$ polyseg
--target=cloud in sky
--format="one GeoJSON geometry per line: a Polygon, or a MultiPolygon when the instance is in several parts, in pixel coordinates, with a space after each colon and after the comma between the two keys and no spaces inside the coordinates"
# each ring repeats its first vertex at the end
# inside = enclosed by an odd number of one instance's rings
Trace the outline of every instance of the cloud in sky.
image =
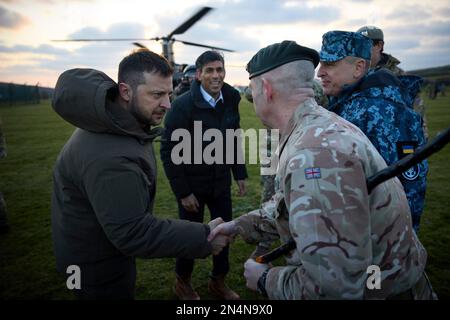
{"type": "Polygon", "coordinates": [[[404,5],[401,10],[396,10],[385,17],[388,19],[400,20],[403,21],[408,22],[420,20],[424,20],[429,18],[432,17],[431,9],[430,9],[425,6],[424,7],[420,6],[404,5]]]}
{"type": "MultiPolygon", "coordinates": [[[[263,1],[257,0],[231,1],[224,3],[224,1],[212,0],[206,5],[216,8],[191,28],[200,28],[207,20],[207,23],[220,25],[224,28],[229,28],[235,26],[242,28],[243,27],[259,25],[272,25],[297,23],[301,22],[318,24],[335,20],[340,17],[340,11],[338,7],[326,5],[309,6],[307,1],[263,1]]],[[[174,29],[198,9],[199,5],[191,5],[182,12],[176,15],[168,15],[164,13],[155,15],[158,27],[158,32],[168,33],[174,29]]]]}
{"type": "MultiPolygon", "coordinates": [[[[236,25],[244,26],[253,25],[262,25],[285,24],[304,22],[318,24],[338,19],[340,16],[340,11],[338,7],[328,5],[326,6],[321,5],[317,6],[309,6],[307,1],[271,1],[248,0],[239,2],[232,2],[222,7],[220,12],[217,13],[217,22],[230,24],[230,22],[236,25]]],[[[211,3],[214,8],[215,3],[219,4],[218,0],[211,3]]]]}
{"type": "Polygon", "coordinates": [[[25,53],[23,52],[29,53],[42,54],[55,55],[59,55],[68,54],[69,52],[68,50],[57,48],[47,44],[43,44],[37,47],[30,46],[24,45],[17,45],[10,47],[5,46],[1,44],[0,45],[0,52],[15,53],[25,53]]]}
{"type": "MultiPolygon", "coordinates": [[[[15,24],[15,29],[1,25],[5,23],[0,9],[0,64],[0,80],[5,78],[6,64],[1,61],[2,57],[14,60],[14,55],[25,54],[27,58],[16,60],[16,65],[26,65],[30,73],[45,70],[63,71],[68,68],[79,66],[95,67],[115,74],[118,62],[134,47],[129,42],[112,42],[73,44],[45,43],[45,39],[61,38],[147,38],[166,35],[180,25],[204,4],[216,8],[182,35],[175,35],[177,39],[237,50],[237,53],[225,53],[226,62],[236,65],[244,65],[258,49],[271,43],[289,39],[320,50],[321,36],[324,32],[335,29],[346,30],[355,30],[363,25],[376,25],[383,29],[386,41],[385,50],[400,59],[405,70],[450,64],[449,46],[450,40],[450,10],[448,0],[431,2],[426,4],[418,0],[372,0],[342,0],[338,4],[331,0],[209,0],[193,0],[188,3],[176,0],[157,2],[129,0],[125,9],[121,1],[103,0],[69,0],[62,3],[52,0],[34,1],[36,10],[25,0],[0,0],[0,8],[9,15],[14,14],[30,22],[26,28],[17,29],[20,24],[15,24]],[[40,36],[44,41],[31,43],[27,40],[33,32],[39,33],[33,40],[40,36]],[[52,25],[42,26],[45,11],[52,25]],[[17,34],[17,42],[11,34],[17,34]],[[26,59],[35,59],[31,64],[26,59]]],[[[198,55],[206,49],[179,44],[175,44],[175,61],[179,63],[193,63],[198,55]]],[[[228,79],[233,83],[247,84],[247,73],[241,68],[239,78],[228,79]]],[[[151,41],[141,43],[161,53],[161,45],[151,41]]],[[[230,77],[239,74],[234,71],[228,73],[230,77]]],[[[10,61],[7,68],[12,68],[10,61]]]]}
{"type": "Polygon", "coordinates": [[[145,26],[142,23],[126,22],[111,24],[104,32],[98,28],[94,27],[85,27],[69,35],[67,39],[84,38],[93,38],[91,39],[100,38],[140,38],[144,37],[145,26]]]}
{"type": "Polygon", "coordinates": [[[13,11],[9,10],[4,7],[0,5],[0,28],[10,29],[14,29],[19,28],[27,24],[28,20],[23,16],[13,11]]]}

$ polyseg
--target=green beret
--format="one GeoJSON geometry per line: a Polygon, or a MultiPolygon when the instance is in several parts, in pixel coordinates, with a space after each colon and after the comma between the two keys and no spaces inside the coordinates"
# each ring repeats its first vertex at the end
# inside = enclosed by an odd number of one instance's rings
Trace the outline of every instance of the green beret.
{"type": "Polygon", "coordinates": [[[310,61],[317,67],[319,60],[319,55],[316,50],[298,45],[295,41],[287,41],[287,40],[280,43],[276,43],[259,50],[248,63],[246,69],[249,74],[249,79],[267,72],[287,63],[298,60],[306,60],[310,61]]]}

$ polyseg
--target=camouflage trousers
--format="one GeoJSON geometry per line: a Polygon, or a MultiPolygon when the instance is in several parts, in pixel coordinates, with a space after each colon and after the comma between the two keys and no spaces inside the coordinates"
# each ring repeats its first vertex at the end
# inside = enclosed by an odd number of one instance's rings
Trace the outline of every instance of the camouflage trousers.
{"type": "Polygon", "coordinates": [[[275,187],[274,185],[275,175],[261,175],[261,204],[270,200],[275,193],[275,187]]]}
{"type": "MultiPolygon", "coordinates": [[[[261,175],[261,204],[270,200],[275,193],[275,184],[274,186],[275,179],[275,175],[261,175]]],[[[256,248],[251,255],[250,258],[254,258],[253,259],[270,251],[271,247],[272,247],[273,241],[266,241],[258,243],[256,248]]]]}

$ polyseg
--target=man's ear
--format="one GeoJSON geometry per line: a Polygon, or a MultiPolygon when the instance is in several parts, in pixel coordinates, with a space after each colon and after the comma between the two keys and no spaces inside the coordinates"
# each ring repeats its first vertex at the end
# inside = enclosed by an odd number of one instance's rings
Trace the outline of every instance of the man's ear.
{"type": "Polygon", "coordinates": [[[120,96],[124,101],[129,102],[133,99],[132,98],[133,93],[131,88],[132,87],[127,84],[122,82],[120,83],[119,84],[119,92],[120,96]]]}
{"type": "Polygon", "coordinates": [[[382,41],[380,41],[374,46],[378,51],[383,52],[384,46],[384,42],[382,41]]]}
{"type": "Polygon", "coordinates": [[[196,70],[195,79],[197,80],[201,80],[200,79],[201,70],[197,69],[196,70]]]}
{"type": "Polygon", "coordinates": [[[366,61],[363,59],[359,59],[355,64],[354,71],[353,75],[355,79],[360,79],[366,72],[366,61]]]}
{"type": "Polygon", "coordinates": [[[269,102],[273,100],[273,88],[271,84],[266,78],[262,78],[263,93],[265,98],[267,102],[269,102]]]}

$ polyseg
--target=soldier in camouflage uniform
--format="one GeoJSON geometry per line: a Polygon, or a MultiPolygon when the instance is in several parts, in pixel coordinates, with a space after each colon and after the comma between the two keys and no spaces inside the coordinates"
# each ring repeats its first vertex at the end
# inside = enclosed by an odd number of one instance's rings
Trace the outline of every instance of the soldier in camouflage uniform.
{"type": "MultiPolygon", "coordinates": [[[[275,193],[275,174],[262,174],[262,171],[266,168],[270,167],[270,163],[268,164],[261,164],[261,177],[260,183],[261,187],[261,204],[268,201],[272,198],[275,193]]],[[[324,95],[323,89],[319,81],[314,78],[313,83],[314,97],[318,105],[319,105],[327,109],[328,105],[328,99],[326,95],[324,95]]],[[[267,128],[267,136],[265,148],[260,148],[260,152],[268,158],[272,158],[274,156],[271,151],[272,140],[276,140],[276,137],[272,137],[275,132],[269,129],[271,128],[267,128]]],[[[272,241],[266,241],[258,244],[255,250],[251,255],[251,257],[255,257],[263,254],[270,251],[272,245],[272,241]]],[[[245,98],[250,102],[253,103],[251,88],[247,87],[244,93],[245,98]]]]}
{"type": "MultiPolygon", "coordinates": [[[[261,204],[269,200],[275,194],[274,183],[275,175],[261,174],[261,204]]],[[[319,105],[327,109],[328,105],[328,99],[326,95],[324,95],[323,89],[319,81],[314,78],[313,83],[314,97],[318,105],[319,105]]],[[[272,157],[271,148],[272,140],[276,140],[272,135],[272,131],[268,128],[267,134],[266,147],[260,150],[262,154],[266,155],[268,157],[272,157]]],[[[251,88],[247,87],[244,92],[244,96],[249,102],[253,103],[251,88]]],[[[270,167],[270,164],[261,164],[261,168],[265,168],[270,167]]]]}
{"type": "Polygon", "coordinates": [[[317,105],[309,85],[314,75],[314,68],[319,62],[318,53],[311,49],[302,47],[290,40],[261,49],[250,61],[247,67],[254,95],[256,114],[271,127],[279,129],[282,135],[278,151],[279,163],[276,175],[275,196],[259,209],[219,226],[210,233],[210,239],[219,234],[230,236],[240,234],[246,242],[252,243],[280,238],[283,243],[293,238],[297,246],[286,258],[287,265],[274,267],[249,259],[245,264],[245,275],[249,289],[257,290],[270,299],[434,299],[433,291],[424,273],[427,254],[412,228],[407,199],[398,178],[391,179],[378,186],[368,195],[366,178],[386,167],[384,160],[360,129],[331,112],[317,105]],[[368,279],[367,270],[372,266],[380,267],[380,289],[367,285],[368,279]],[[292,83],[291,79],[295,74],[298,80],[292,83]]]}
{"type": "MultiPolygon", "coordinates": [[[[5,201],[2,193],[0,190],[0,234],[7,232],[9,230],[9,226],[7,220],[6,202],[5,201]]],[[[1,118],[0,120],[0,159],[1,159],[5,158],[7,154],[6,147],[6,142],[3,134],[2,127],[1,118]]]]}
{"type": "MultiPolygon", "coordinates": [[[[399,67],[400,61],[396,58],[384,52],[384,36],[383,32],[380,28],[373,26],[362,26],[357,32],[361,33],[372,40],[373,45],[371,55],[371,69],[376,71],[382,68],[388,69],[398,77],[402,84],[408,87],[410,81],[414,81],[416,79],[410,80],[405,71],[399,67]]],[[[423,82],[423,78],[419,87],[418,87],[411,105],[414,110],[421,115],[423,122],[423,129],[426,140],[428,138],[428,132],[427,121],[425,113],[425,106],[423,100],[420,96],[420,89],[423,82]]],[[[411,77],[417,77],[416,75],[411,77]]]]}
{"type": "Polygon", "coordinates": [[[316,101],[317,104],[322,107],[327,109],[329,103],[328,98],[324,93],[323,88],[320,82],[314,79],[313,83],[314,97],[316,101]]]}
{"type": "MultiPolygon", "coordinates": [[[[321,65],[318,71],[318,76],[322,78],[325,93],[330,96],[329,109],[359,127],[367,136],[387,163],[391,165],[426,143],[422,128],[422,118],[408,106],[414,97],[408,95],[397,78],[390,72],[383,69],[367,73],[371,54],[371,40],[359,33],[340,31],[331,31],[323,35],[323,42],[320,55],[321,65]]],[[[428,166],[427,161],[423,161],[400,175],[399,177],[404,187],[410,206],[414,229],[418,231],[424,206],[428,166]]]]}

